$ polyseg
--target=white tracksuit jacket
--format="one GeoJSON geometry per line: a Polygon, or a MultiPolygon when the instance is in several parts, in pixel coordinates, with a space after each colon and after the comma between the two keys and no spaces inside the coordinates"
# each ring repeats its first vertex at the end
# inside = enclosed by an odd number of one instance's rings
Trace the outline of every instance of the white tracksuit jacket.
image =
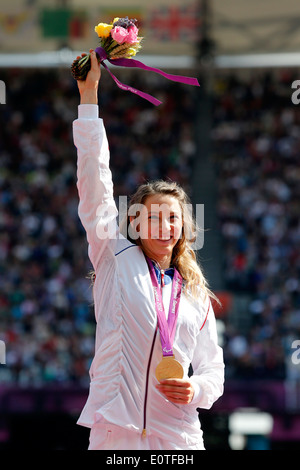
{"type": "MultiPolygon", "coordinates": [[[[96,274],[93,291],[96,321],[97,322],[95,355],[90,370],[91,383],[88,400],[77,423],[91,428],[95,422],[111,423],[137,433],[146,432],[155,436],[184,446],[197,444],[203,439],[196,408],[209,409],[223,393],[224,369],[222,349],[217,344],[216,322],[210,301],[194,300],[182,292],[176,332],[173,347],[176,359],[183,365],[186,378],[191,363],[194,371],[191,378],[195,391],[192,403],[185,405],[172,404],[156,388],[155,368],[162,358],[162,352],[157,322],[153,290],[146,260],[141,249],[119,234],[116,218],[117,211],[113,195],[113,186],[109,164],[109,147],[102,119],[98,119],[98,105],[78,105],[78,119],[73,122],[74,141],[78,154],[78,168],[79,216],[86,231],[90,258],[96,274]]],[[[162,288],[165,311],[169,310],[171,283],[162,288]]]]}

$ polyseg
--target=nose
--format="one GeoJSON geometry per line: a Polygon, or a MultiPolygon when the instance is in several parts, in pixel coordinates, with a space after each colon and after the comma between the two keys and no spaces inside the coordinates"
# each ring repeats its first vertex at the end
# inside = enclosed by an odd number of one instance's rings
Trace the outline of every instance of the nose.
{"type": "Polygon", "coordinates": [[[164,237],[170,236],[171,231],[172,227],[172,225],[168,219],[166,218],[162,218],[161,220],[160,229],[161,235],[164,237]]]}

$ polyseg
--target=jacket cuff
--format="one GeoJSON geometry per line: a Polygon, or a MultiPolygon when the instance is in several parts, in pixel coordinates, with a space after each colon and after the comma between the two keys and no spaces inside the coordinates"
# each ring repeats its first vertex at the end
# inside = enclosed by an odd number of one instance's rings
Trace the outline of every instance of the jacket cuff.
{"type": "Polygon", "coordinates": [[[87,119],[91,120],[94,119],[98,119],[99,115],[99,108],[97,104],[80,104],[78,107],[78,118],[81,119],[87,119]]]}

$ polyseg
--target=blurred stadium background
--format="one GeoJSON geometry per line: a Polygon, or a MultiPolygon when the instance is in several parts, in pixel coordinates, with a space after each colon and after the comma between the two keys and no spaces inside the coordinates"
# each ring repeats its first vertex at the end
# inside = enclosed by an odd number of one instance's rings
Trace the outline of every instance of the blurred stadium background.
{"type": "Polygon", "coordinates": [[[116,197],[129,194],[146,178],[169,178],[180,182],[189,191],[194,204],[205,204],[205,229],[204,248],[197,253],[211,286],[223,302],[223,309],[216,308],[220,340],[224,349],[226,365],[225,394],[209,412],[200,411],[208,449],[291,450],[299,446],[300,432],[299,365],[300,321],[300,218],[300,116],[296,80],[300,78],[299,0],[274,1],[218,0],[154,0],[150,2],[111,0],[51,0],[1,0],[0,15],[0,339],[6,346],[6,363],[0,366],[0,449],[87,449],[89,431],[74,425],[88,393],[88,371],[94,348],[94,321],[85,235],[77,215],[76,155],[72,140],[71,125],[77,114],[78,96],[76,84],[70,74],[70,66],[77,53],[98,45],[94,27],[98,22],[125,15],[138,19],[145,41],[139,59],[148,64],[181,74],[197,76],[201,84],[200,89],[172,83],[155,74],[116,69],[117,78],[162,99],[163,104],[157,108],[136,96],[119,90],[104,70],[101,85],[100,104],[109,137],[116,197]]]}

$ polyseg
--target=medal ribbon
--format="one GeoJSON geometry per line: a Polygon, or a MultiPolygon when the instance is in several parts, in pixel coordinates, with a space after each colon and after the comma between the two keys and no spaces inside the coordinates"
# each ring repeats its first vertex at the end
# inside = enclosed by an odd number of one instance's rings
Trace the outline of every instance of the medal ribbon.
{"type": "Polygon", "coordinates": [[[176,327],[179,310],[179,306],[182,288],[182,277],[175,267],[174,270],[174,276],[172,286],[172,290],[168,318],[167,320],[163,303],[162,294],[158,282],[154,267],[151,260],[147,257],[146,258],[150,273],[151,280],[154,292],[156,310],[161,341],[163,356],[173,356],[173,350],[172,348],[176,331],[176,327]]]}
{"type": "Polygon", "coordinates": [[[99,56],[102,64],[106,69],[109,73],[119,88],[123,89],[123,90],[132,92],[149,101],[156,106],[160,105],[162,102],[150,95],[125,84],[124,84],[117,79],[109,69],[103,60],[108,60],[112,64],[117,66],[132,67],[140,68],[148,71],[152,71],[161,75],[170,80],[177,82],[195,86],[200,86],[198,80],[195,78],[169,74],[159,69],[147,66],[141,62],[134,59],[108,59],[105,49],[101,47],[97,47],[95,51],[99,56]]]}

